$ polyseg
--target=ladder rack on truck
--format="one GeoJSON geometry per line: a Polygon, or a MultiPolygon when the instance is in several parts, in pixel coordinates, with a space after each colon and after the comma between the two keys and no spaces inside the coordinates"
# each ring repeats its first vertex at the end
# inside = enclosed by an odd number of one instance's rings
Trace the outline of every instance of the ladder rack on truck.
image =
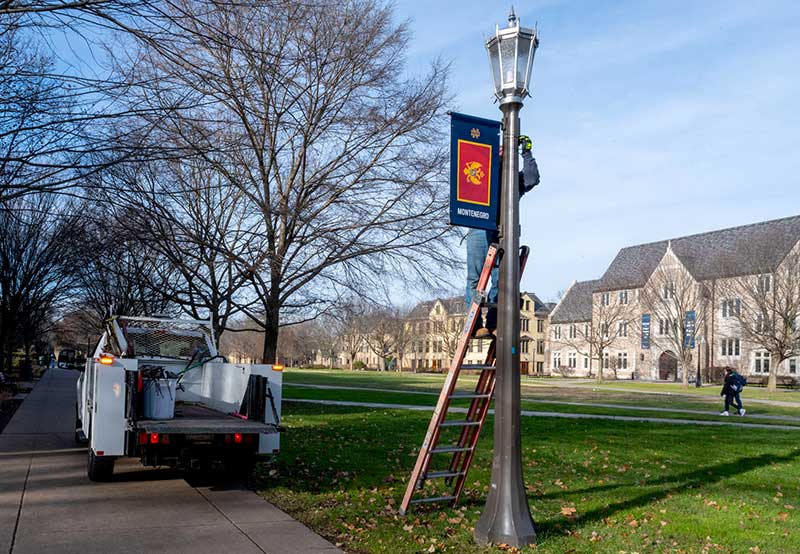
{"type": "Polygon", "coordinates": [[[282,372],[281,365],[230,364],[217,354],[209,321],[118,316],[110,318],[94,353],[78,381],[78,399],[76,409],[76,439],[89,441],[88,476],[93,480],[107,480],[112,474],[115,459],[122,456],[137,457],[146,465],[164,465],[193,469],[223,467],[246,473],[258,456],[277,454],[279,448],[282,372]],[[160,395],[158,402],[165,413],[153,412],[154,395],[160,395]]]}
{"type": "MultiPolygon", "coordinates": [[[[488,413],[496,382],[495,359],[495,340],[491,342],[483,364],[471,365],[463,363],[482,307],[486,305],[486,295],[491,272],[499,255],[497,244],[492,244],[489,248],[477,286],[477,293],[466,316],[465,323],[439,397],[407,486],[400,508],[401,515],[406,514],[411,504],[441,502],[457,503],[463,490],[479,437],[488,413]],[[443,479],[447,485],[452,487],[452,493],[437,496],[415,497],[415,493],[424,489],[426,481],[443,479]],[[456,392],[456,386],[462,370],[480,370],[475,388],[468,392],[456,392]],[[448,412],[452,400],[470,399],[470,404],[465,417],[461,419],[448,419],[448,412]],[[460,429],[457,440],[453,443],[441,445],[443,429],[460,429]],[[431,470],[434,461],[440,454],[450,461],[437,469],[431,470]]],[[[520,248],[520,277],[524,269],[529,251],[527,245],[520,248]]]]}

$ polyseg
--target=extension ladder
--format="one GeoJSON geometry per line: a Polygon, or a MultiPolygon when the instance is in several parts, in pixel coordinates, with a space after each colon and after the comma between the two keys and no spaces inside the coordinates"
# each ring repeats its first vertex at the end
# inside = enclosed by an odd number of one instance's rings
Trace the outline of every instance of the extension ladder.
{"type": "MultiPolygon", "coordinates": [[[[449,502],[457,504],[465,483],[480,433],[486,418],[496,382],[495,361],[495,340],[491,342],[483,364],[477,365],[463,364],[482,305],[486,305],[487,285],[498,255],[498,245],[492,244],[489,248],[477,286],[477,293],[466,316],[464,326],[432,417],[425,436],[400,507],[400,514],[404,515],[411,504],[438,502],[449,502]],[[444,478],[446,484],[453,487],[452,495],[414,498],[415,491],[422,490],[426,481],[444,478]],[[462,369],[481,371],[473,392],[456,392],[456,384],[462,369]],[[466,399],[471,400],[465,419],[447,419],[451,400],[466,399]],[[442,429],[461,428],[458,440],[455,444],[439,445],[442,429]],[[433,455],[451,455],[447,470],[430,471],[433,455]]],[[[523,245],[520,250],[520,277],[527,260],[529,248],[523,245]]]]}

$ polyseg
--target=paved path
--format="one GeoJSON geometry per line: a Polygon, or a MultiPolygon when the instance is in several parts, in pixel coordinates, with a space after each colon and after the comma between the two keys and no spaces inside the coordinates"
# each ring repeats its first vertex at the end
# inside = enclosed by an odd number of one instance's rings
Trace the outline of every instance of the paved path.
{"type": "Polygon", "coordinates": [[[115,481],[108,483],[91,483],[86,477],[86,447],[75,447],[73,436],[76,371],[50,369],[21,406],[0,437],[0,554],[37,554],[46,552],[92,554],[158,553],[217,554],[229,552],[239,554],[341,554],[340,550],[255,494],[237,485],[205,487],[193,487],[169,470],[147,469],[134,460],[120,458],[115,469],[115,481]]]}
{"type": "MultiPolygon", "coordinates": [[[[643,406],[600,403],[577,402],[527,398],[523,397],[521,400],[535,403],[584,407],[592,407],[628,410],[649,411],[663,413],[679,413],[704,416],[717,415],[718,412],[706,410],[697,410],[643,406]]],[[[296,387],[329,390],[342,390],[376,392],[433,396],[439,397],[439,392],[415,390],[405,390],[365,387],[288,383],[285,387],[296,387]]],[[[800,423],[800,416],[790,416],[776,415],[757,414],[747,415],[747,419],[781,420],[800,423]]]]}
{"type": "MultiPolygon", "coordinates": [[[[523,410],[521,412],[522,416],[538,417],[547,417],[571,419],[593,419],[658,423],[686,425],[719,426],[800,431],[800,426],[758,424],[733,421],[695,420],[664,418],[657,418],[630,416],[621,416],[594,414],[547,412],[523,410]]],[[[382,409],[399,409],[421,411],[433,411],[434,406],[382,403],[325,400],[295,399],[284,396],[282,402],[289,402],[354,407],[364,407],[382,409]]],[[[449,411],[455,413],[467,413],[467,408],[450,407],[449,411]]],[[[494,409],[490,409],[489,414],[494,413],[494,409]]]]}

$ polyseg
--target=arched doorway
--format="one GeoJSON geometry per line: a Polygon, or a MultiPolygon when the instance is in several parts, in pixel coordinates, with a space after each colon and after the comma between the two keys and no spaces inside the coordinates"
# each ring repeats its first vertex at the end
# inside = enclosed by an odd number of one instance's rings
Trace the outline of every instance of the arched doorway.
{"type": "Polygon", "coordinates": [[[659,380],[670,380],[674,381],[677,380],[677,370],[678,362],[677,357],[674,352],[667,350],[660,355],[658,364],[659,370],[659,380]]]}

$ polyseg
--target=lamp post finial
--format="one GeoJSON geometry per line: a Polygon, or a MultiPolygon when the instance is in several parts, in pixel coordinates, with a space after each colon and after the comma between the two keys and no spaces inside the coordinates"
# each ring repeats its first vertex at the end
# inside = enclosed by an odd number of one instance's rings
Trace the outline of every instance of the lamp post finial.
{"type": "Polygon", "coordinates": [[[514,27],[518,26],[518,19],[516,15],[513,6],[513,4],[510,9],[509,18],[508,16],[509,27],[514,27]]]}

